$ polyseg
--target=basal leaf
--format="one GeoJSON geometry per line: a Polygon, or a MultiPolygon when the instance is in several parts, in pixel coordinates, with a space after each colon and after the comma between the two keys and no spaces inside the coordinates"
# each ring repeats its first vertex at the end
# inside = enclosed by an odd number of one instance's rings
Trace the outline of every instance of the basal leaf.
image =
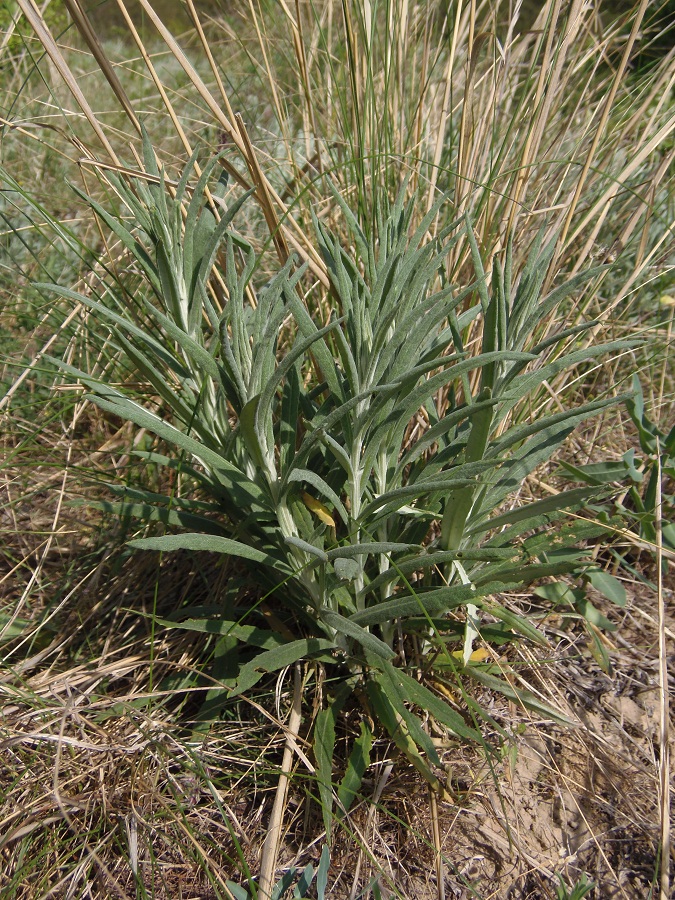
{"type": "Polygon", "coordinates": [[[409,702],[430,713],[438,722],[443,724],[455,735],[459,738],[478,742],[482,742],[482,738],[479,732],[467,725],[461,715],[425,686],[402,670],[397,668],[392,673],[392,678],[396,679],[400,686],[401,691],[409,702]]]}
{"type": "Polygon", "coordinates": [[[399,596],[392,600],[376,604],[351,616],[350,621],[362,627],[367,627],[426,612],[430,615],[446,612],[467,602],[474,602],[478,592],[470,586],[458,585],[419,593],[412,595],[399,596]]]}
{"type": "Polygon", "coordinates": [[[514,686],[502,677],[498,677],[477,666],[470,666],[463,670],[469,676],[491,690],[500,693],[517,704],[531,710],[544,718],[549,718],[559,723],[569,726],[576,724],[569,717],[550,706],[529,691],[514,686]]]}
{"type": "Polygon", "coordinates": [[[561,459],[559,466],[565,472],[575,480],[584,482],[590,485],[601,485],[623,481],[629,473],[628,467],[624,461],[611,461],[579,466],[575,466],[561,459]]]}
{"type": "Polygon", "coordinates": [[[288,573],[288,567],[283,561],[275,558],[249,545],[220,536],[201,533],[183,533],[179,534],[137,539],[130,541],[129,545],[136,548],[148,550],[157,550],[163,552],[171,552],[177,550],[186,550],[210,552],[233,556],[264,564],[288,573]]]}
{"type": "Polygon", "coordinates": [[[316,877],[317,900],[326,900],[327,896],[326,892],[327,888],[328,874],[330,866],[330,851],[327,843],[322,850],[316,877]]]}
{"type": "Polygon", "coordinates": [[[97,509],[112,515],[122,518],[130,517],[140,519],[145,522],[158,521],[170,526],[180,526],[184,528],[199,529],[199,532],[223,535],[224,527],[218,522],[180,508],[170,508],[144,503],[98,501],[87,504],[91,509],[97,509]]]}
{"type": "Polygon", "coordinates": [[[597,627],[607,631],[615,631],[617,626],[604,616],[592,603],[586,596],[580,596],[575,603],[580,613],[588,622],[597,627]]]}
{"type": "Polygon", "coordinates": [[[482,608],[506,624],[510,629],[523,635],[541,646],[547,647],[551,646],[546,638],[525,615],[519,615],[492,601],[486,602],[478,601],[482,608]]]}
{"type": "Polygon", "coordinates": [[[626,592],[622,583],[614,576],[599,569],[592,568],[585,573],[591,584],[597,591],[616,605],[623,608],[626,604],[626,592]]]}
{"type": "Polygon", "coordinates": [[[443,795],[444,789],[421,754],[409,730],[406,718],[399,706],[398,698],[390,698],[380,683],[373,678],[369,678],[366,684],[368,698],[377,717],[401,751],[426,780],[439,794],[443,795]]]}
{"type": "Polygon", "coordinates": [[[267,628],[243,625],[236,622],[216,618],[202,619],[188,619],[180,621],[158,617],[154,617],[154,623],[173,629],[192,631],[200,633],[232,636],[242,643],[268,650],[287,644],[286,639],[267,628]]]}
{"type": "Polygon", "coordinates": [[[355,616],[347,618],[332,610],[324,608],[319,611],[322,621],[337,632],[353,639],[365,650],[385,660],[393,658],[396,654],[388,645],[354,621],[355,616]]]}
{"type": "Polygon", "coordinates": [[[308,638],[290,642],[278,647],[259,654],[252,660],[241,668],[237,681],[231,691],[230,696],[234,697],[253,687],[266,673],[271,673],[287,667],[305,658],[320,659],[327,661],[334,661],[330,651],[337,648],[333,641],[322,638],[308,638]]]}
{"type": "Polygon", "coordinates": [[[556,581],[538,586],[533,590],[535,594],[553,604],[558,605],[562,603],[571,604],[575,603],[576,598],[572,588],[564,582],[560,581],[556,581]]]}
{"type": "Polygon", "coordinates": [[[332,822],[333,796],[333,764],[336,735],[335,726],[340,712],[352,691],[352,684],[348,681],[338,687],[336,694],[332,698],[329,694],[326,709],[320,710],[316,716],[313,735],[313,745],[317,771],[317,779],[321,801],[321,807],[327,839],[330,839],[332,822]]]}
{"type": "Polygon", "coordinates": [[[338,803],[341,811],[347,813],[362,784],[363,777],[370,764],[370,753],[372,745],[373,735],[366,721],[361,720],[360,725],[360,734],[355,740],[348,761],[345,773],[338,789],[338,803]]]}

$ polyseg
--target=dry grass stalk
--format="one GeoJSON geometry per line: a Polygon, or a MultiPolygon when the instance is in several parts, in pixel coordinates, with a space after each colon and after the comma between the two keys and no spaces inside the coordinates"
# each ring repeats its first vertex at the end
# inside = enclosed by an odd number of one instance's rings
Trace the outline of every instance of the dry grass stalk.
{"type": "Polygon", "coordinates": [[[660,814],[660,900],[667,900],[670,896],[670,867],[671,861],[670,822],[670,715],[668,677],[668,658],[666,640],[665,607],[663,577],[663,520],[662,487],[660,458],[657,458],[658,475],[656,499],[654,512],[656,525],[656,563],[659,645],[659,689],[660,693],[659,714],[659,760],[660,814]]]}
{"type": "Polygon", "coordinates": [[[32,0],[16,0],[23,14],[31,25],[48,55],[71,92],[97,137],[114,163],[119,164],[119,160],[99,121],[85,97],[75,77],[71,71],[50,31],[46,24],[41,12],[32,0]]]}
{"type": "Polygon", "coordinates": [[[628,39],[625,45],[620,64],[616,73],[610,90],[606,97],[597,127],[581,173],[578,179],[574,190],[574,194],[569,204],[561,234],[560,243],[564,245],[569,229],[582,193],[584,189],[590,168],[593,163],[596,151],[605,129],[619,88],[631,56],[636,39],[646,11],[649,0],[641,0],[640,4],[633,20],[631,31],[628,39]]]}
{"type": "Polygon", "coordinates": [[[302,673],[300,663],[294,666],[294,674],[292,707],[288,723],[285,749],[273,806],[267,826],[267,833],[263,848],[258,889],[261,900],[270,900],[278,856],[283,824],[295,745],[302,719],[302,673]]]}

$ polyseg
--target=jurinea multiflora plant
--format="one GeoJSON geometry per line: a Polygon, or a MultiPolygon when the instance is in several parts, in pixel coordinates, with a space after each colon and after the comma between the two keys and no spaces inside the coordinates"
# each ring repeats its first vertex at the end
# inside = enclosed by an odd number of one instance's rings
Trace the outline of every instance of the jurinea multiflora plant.
{"type": "Polygon", "coordinates": [[[480,639],[546,641],[535,623],[499,602],[499,593],[582,565],[581,541],[603,527],[569,516],[594,494],[588,486],[514,508],[510,500],[530,473],[552,456],[576,426],[621,397],[548,406],[540,391],[592,361],[630,348],[627,342],[598,343],[602,322],[661,267],[671,234],[661,215],[672,156],[672,53],[646,75],[626,78],[647,4],[643,1],[626,23],[606,27],[601,54],[589,28],[595,12],[581,2],[546,4],[529,34],[500,19],[496,7],[457,4],[446,12],[434,4],[326,3],[267,17],[252,8],[246,31],[223,20],[206,33],[191,0],[187,4],[210,76],[200,73],[146,0],[139,0],[176,66],[182,67],[190,97],[226,148],[220,153],[200,147],[176,107],[121,0],[117,1],[186,164],[167,175],[160,142],[145,132],[121,79],[76,0],[66,3],[132,130],[122,149],[97,116],[33,0],[18,1],[54,68],[63,78],[101,150],[73,138],[83,170],[97,172],[102,191],[78,191],[109,241],[110,256],[98,260],[87,291],[43,282],[39,290],[93,313],[109,334],[104,353],[145,388],[139,394],[113,387],[72,356],[53,362],[86,385],[95,404],[162,439],[165,452],[136,451],[136,458],[179,471],[185,492],[162,498],[141,489],[109,508],[163,522],[177,532],[136,540],[138,548],[208,550],[239,559],[261,600],[235,607],[215,622],[190,618],[179,627],[228,635],[240,661],[237,677],[222,687],[223,698],[252,688],[264,676],[302,660],[325,667],[339,679],[315,725],[317,767],[328,825],[332,809],[331,772],[336,716],[355,690],[404,752],[436,788],[437,751],[413,710],[422,707],[459,738],[481,740],[477,726],[417,679],[421,660],[434,660],[435,672],[454,683],[467,676],[551,716],[533,695],[517,690],[478,649],[480,639]],[[228,47],[253,59],[270,120],[249,128],[234,109],[213,51],[224,34],[228,47]],[[271,604],[283,628],[270,631],[259,615],[260,603],[271,604]],[[287,37],[294,63],[276,52],[287,37]],[[128,138],[134,138],[134,160],[124,160],[128,138]],[[298,81],[282,97],[291,69],[298,81]]]}
{"type": "MultiPolygon", "coordinates": [[[[626,342],[561,350],[584,329],[577,326],[537,340],[549,313],[598,274],[596,269],[577,274],[545,294],[543,288],[557,244],[535,241],[527,267],[514,279],[511,243],[487,274],[470,217],[460,217],[429,237],[429,230],[448,202],[443,197],[414,225],[415,200],[379,201],[368,238],[337,190],[331,194],[344,219],[348,242],[314,219],[315,235],[330,279],[331,313],[324,325],[311,316],[312,279],[293,255],[259,291],[254,286],[259,257],[233,226],[252,200],[246,195],[228,205],[216,156],[191,188],[194,157],[175,186],[168,185],[145,138],[146,179],[107,176],[122,206],[116,215],[91,198],[88,203],[129,255],[135,304],[129,304],[123,283],[105,280],[95,296],[44,283],[38,288],[92,310],[146,389],[135,397],[55,358],[61,369],[85,384],[98,407],[147,430],[182,453],[181,474],[210,498],[210,505],[147,494],[148,505],[165,507],[164,522],[178,526],[178,533],[136,539],[131,545],[148,550],[204,550],[238,558],[284,624],[283,632],[264,629],[257,604],[234,607],[228,620],[187,620],[178,627],[221,633],[241,643],[239,673],[222,691],[223,698],[251,689],[265,675],[303,660],[321,664],[344,679],[332,717],[352,690],[365,691],[375,715],[429,781],[441,790],[430,764],[439,761],[434,746],[411,707],[425,708],[459,738],[481,740],[477,729],[402,666],[412,635],[419,652],[441,654],[436,666],[464,672],[540,710],[537,699],[512,687],[492,665],[474,666],[476,645],[486,625],[497,640],[545,640],[533,622],[507,609],[496,598],[499,592],[578,567],[583,556],[575,544],[603,528],[586,522],[570,525],[565,511],[579,509],[594,491],[583,487],[501,513],[505,502],[535,468],[548,459],[577,425],[617,400],[602,399],[523,422],[511,415],[543,382],[586,361],[627,348],[626,342]],[[459,286],[446,278],[446,262],[462,239],[470,246],[472,278],[459,286]],[[446,650],[449,611],[462,623],[455,655],[446,650]]],[[[173,467],[173,459],[145,451],[141,457],[173,467]]],[[[135,512],[123,499],[115,508],[120,513],[135,512]]]]}

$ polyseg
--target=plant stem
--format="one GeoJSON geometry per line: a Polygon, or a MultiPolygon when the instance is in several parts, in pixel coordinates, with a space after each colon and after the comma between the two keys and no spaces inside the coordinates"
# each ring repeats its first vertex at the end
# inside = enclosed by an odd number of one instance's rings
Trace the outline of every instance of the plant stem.
{"type": "Polygon", "coordinates": [[[661,466],[660,447],[657,440],[657,453],[656,457],[657,475],[657,483],[655,503],[657,590],[659,629],[659,678],[660,700],[660,757],[659,764],[660,786],[661,848],[660,873],[660,900],[667,900],[670,896],[670,759],[669,736],[669,704],[667,654],[665,630],[665,608],[663,592],[663,556],[661,466]]]}
{"type": "Polygon", "coordinates": [[[293,702],[288,725],[286,742],[280,775],[268,828],[267,836],[264,844],[261,865],[258,896],[258,900],[270,900],[279,848],[284,811],[295,742],[298,735],[301,719],[302,681],[300,664],[296,663],[294,671],[294,683],[293,702]]]}

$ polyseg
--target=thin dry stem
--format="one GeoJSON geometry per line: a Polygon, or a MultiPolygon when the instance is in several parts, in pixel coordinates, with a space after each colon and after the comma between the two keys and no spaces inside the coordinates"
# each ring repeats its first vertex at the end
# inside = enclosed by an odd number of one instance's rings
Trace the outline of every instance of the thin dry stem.
{"type": "Polygon", "coordinates": [[[71,71],[46,25],[42,14],[32,0],[17,0],[18,5],[38,37],[42,45],[72,94],[104,148],[114,162],[119,163],[116,153],[107,138],[98,119],[91,108],[78,83],[71,71]]]}
{"type": "Polygon", "coordinates": [[[436,793],[430,789],[429,794],[430,809],[431,815],[432,837],[435,854],[436,879],[438,900],[445,900],[445,867],[443,859],[441,833],[439,818],[438,803],[436,793]]]}
{"type": "Polygon", "coordinates": [[[576,183],[574,191],[563,226],[560,238],[560,246],[564,246],[577,206],[585,186],[589,171],[594,160],[595,154],[605,130],[620,85],[624,76],[649,0],[641,0],[640,5],[634,17],[630,34],[625,46],[621,61],[613,80],[611,88],[604,103],[601,116],[590,147],[587,153],[582,171],[576,183]]]}
{"type": "Polygon", "coordinates": [[[658,608],[659,648],[659,691],[660,695],[659,714],[659,761],[661,854],[660,865],[660,900],[667,900],[670,896],[670,755],[669,732],[670,721],[667,648],[666,644],[665,607],[663,580],[663,522],[660,448],[657,441],[657,485],[654,511],[656,535],[657,596],[658,608]]]}
{"type": "Polygon", "coordinates": [[[301,721],[302,695],[302,672],[299,662],[294,669],[294,685],[292,706],[287,729],[287,737],[279,779],[262,854],[258,894],[259,900],[270,900],[278,855],[286,803],[286,799],[295,749],[301,721]]]}

